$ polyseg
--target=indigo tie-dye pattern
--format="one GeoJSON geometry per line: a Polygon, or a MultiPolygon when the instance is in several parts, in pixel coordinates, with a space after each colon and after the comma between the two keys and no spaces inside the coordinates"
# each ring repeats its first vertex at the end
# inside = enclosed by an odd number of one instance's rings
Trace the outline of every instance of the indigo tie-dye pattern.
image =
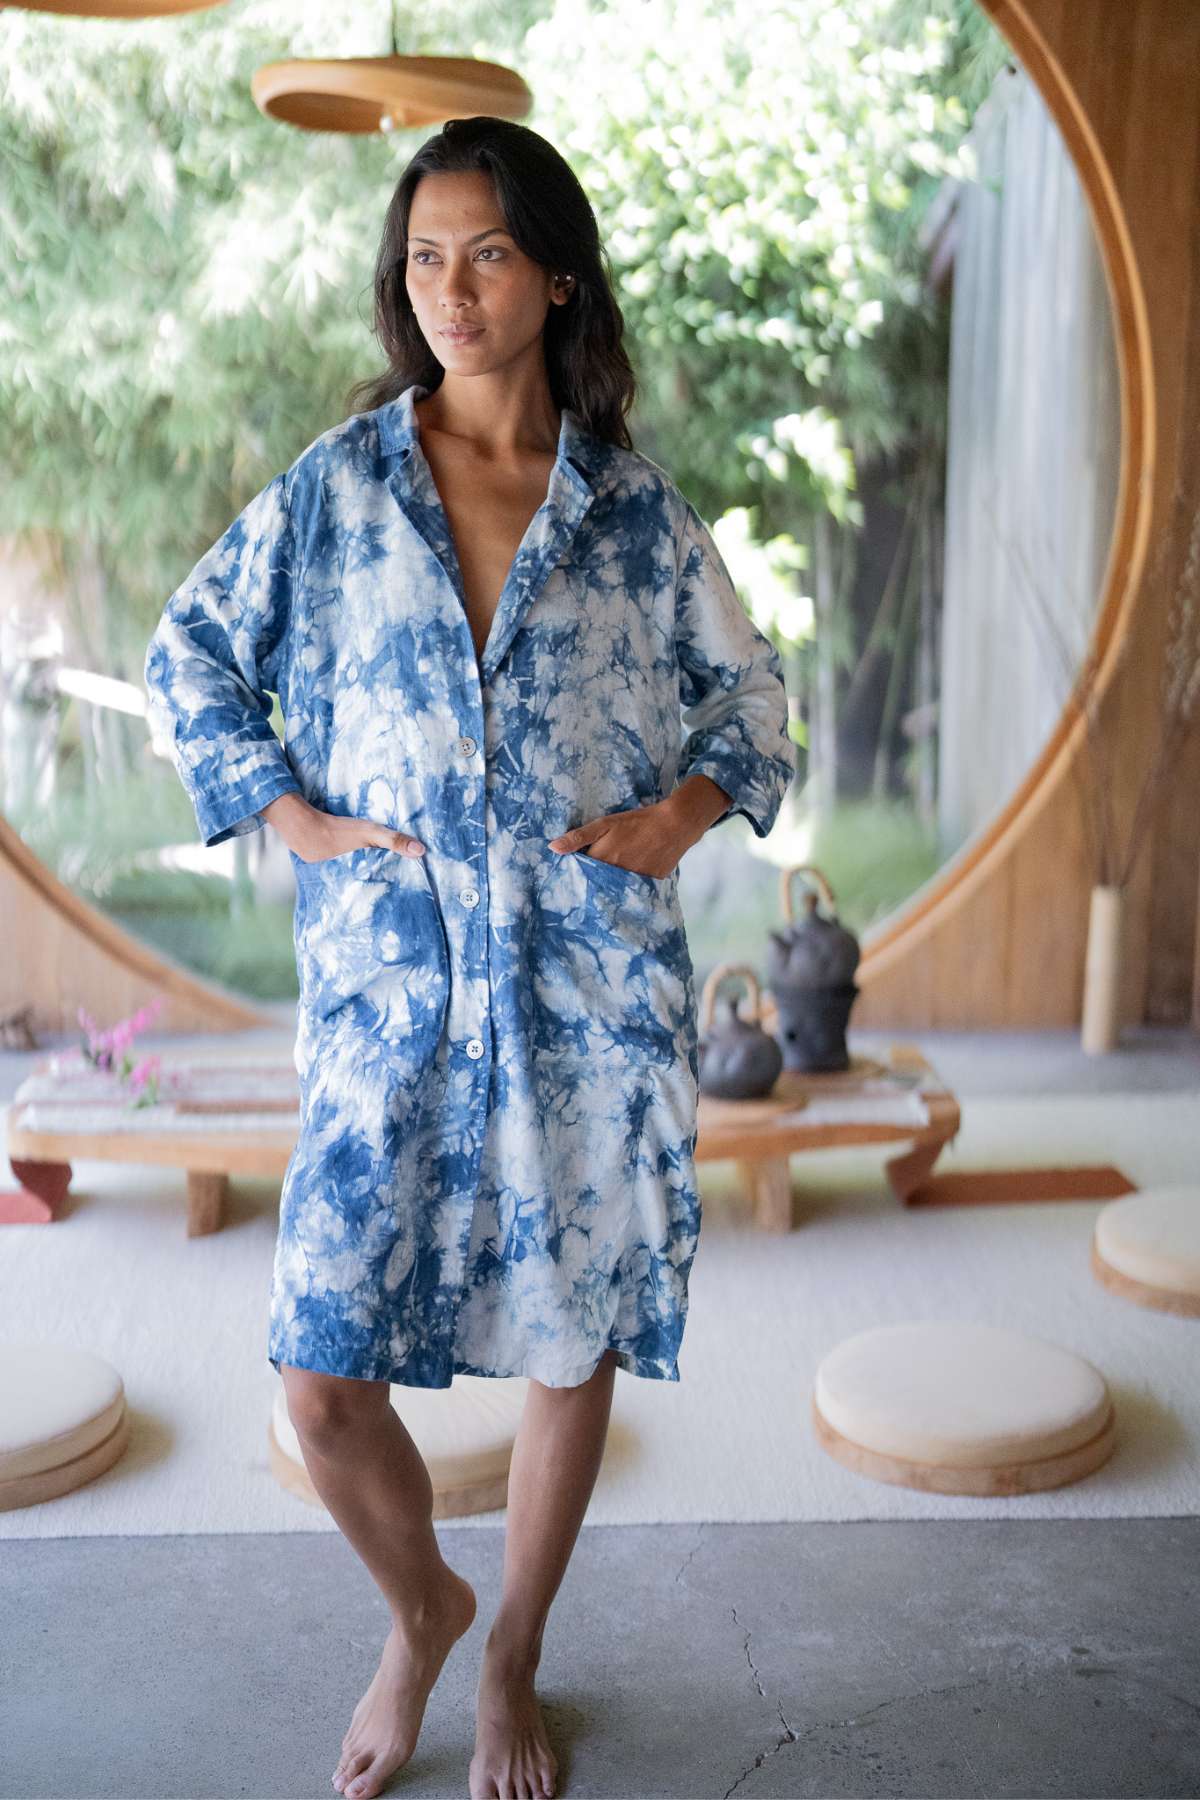
{"type": "Polygon", "coordinates": [[[780,656],[751,622],[698,512],[650,458],[600,441],[567,409],[545,500],[529,525],[503,587],[481,659],[476,657],[449,523],[420,445],[416,386],[324,433],[251,501],[170,598],[145,657],[152,726],[169,746],[207,845],[259,828],[264,805],[291,790],[326,812],[372,819],[420,838],[423,858],[369,846],[309,864],[294,855],[301,1127],[283,1184],[270,1305],[268,1360],[339,1375],[445,1388],[456,1374],[533,1377],[554,1388],[582,1383],[611,1346],[622,1369],[674,1381],[701,1218],[694,1165],[697,1090],[696,991],[674,873],[658,880],[547,842],[591,817],[655,802],[692,771],[711,775],[762,837],[778,814],[793,768],[780,656]],[[281,697],[283,741],[270,728],[271,692],[281,697]]]}

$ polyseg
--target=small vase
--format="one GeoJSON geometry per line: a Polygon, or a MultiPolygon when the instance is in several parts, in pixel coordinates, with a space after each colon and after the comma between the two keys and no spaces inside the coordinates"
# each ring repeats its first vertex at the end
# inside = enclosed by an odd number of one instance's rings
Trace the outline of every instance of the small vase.
{"type": "Polygon", "coordinates": [[[1084,983],[1081,1040],[1082,1051],[1091,1055],[1105,1054],[1116,1048],[1120,1036],[1121,938],[1125,891],[1121,886],[1098,884],[1091,889],[1084,983]]]}

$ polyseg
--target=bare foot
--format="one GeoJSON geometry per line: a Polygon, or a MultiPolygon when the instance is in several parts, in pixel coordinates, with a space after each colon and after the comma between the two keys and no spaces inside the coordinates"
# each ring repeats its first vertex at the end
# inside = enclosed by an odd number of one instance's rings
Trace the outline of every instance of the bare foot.
{"type": "Polygon", "coordinates": [[[476,1613],[476,1597],[469,1583],[450,1569],[430,1620],[403,1638],[394,1625],[385,1644],[378,1669],[356,1709],[342,1745],[342,1755],[332,1779],[333,1787],[353,1800],[378,1795],[391,1774],[411,1758],[416,1745],[428,1697],[454,1642],[469,1629],[476,1613]]]}
{"type": "Polygon", "coordinates": [[[469,1791],[472,1800],[541,1800],[555,1794],[558,1762],[550,1746],[534,1688],[536,1663],[513,1662],[491,1644],[485,1646],[477,1695],[476,1750],[469,1767],[469,1791]]]}

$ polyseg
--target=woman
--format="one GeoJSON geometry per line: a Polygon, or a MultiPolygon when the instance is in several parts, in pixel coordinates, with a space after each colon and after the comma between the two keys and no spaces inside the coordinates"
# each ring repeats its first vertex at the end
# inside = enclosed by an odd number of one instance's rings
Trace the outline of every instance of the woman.
{"type": "Polygon", "coordinates": [[[430,1687],[476,1611],[473,1590],[442,1560],[427,1468],[390,1399],[390,1383],[447,1388],[455,1374],[528,1378],[509,1477],[503,1598],[483,1649],[471,1796],[552,1795],[556,1767],[533,1689],[546,1619],[583,1520],[604,1448],[616,1371],[674,1381],[701,1214],[694,1169],[697,1050],[693,975],[677,894],[678,860],[716,820],[740,811],[766,836],[793,771],[780,658],[749,620],[700,516],[658,466],[632,449],[624,419],[635,390],[591,206],[559,153],[525,126],[482,116],[450,122],[416,153],[392,196],[376,268],[376,327],[390,364],[353,416],[321,436],[255,498],[170,599],[146,656],[146,683],[207,844],[271,823],[289,845],[297,878],[299,1138],[283,1184],[268,1343],[315,1489],[384,1592],[393,1622],[378,1671],[353,1716],[332,1785],[351,1797],[374,1795],[413,1752],[430,1687]],[[276,692],[286,719],[282,746],[267,721],[276,692]]]}

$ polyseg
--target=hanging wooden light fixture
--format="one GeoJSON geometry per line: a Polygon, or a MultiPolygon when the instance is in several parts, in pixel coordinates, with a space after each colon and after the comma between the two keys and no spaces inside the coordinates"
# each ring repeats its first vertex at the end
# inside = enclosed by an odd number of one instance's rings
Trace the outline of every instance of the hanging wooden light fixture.
{"type": "Polygon", "coordinates": [[[211,8],[224,4],[227,0],[19,0],[20,9],[83,17],[98,17],[135,20],[174,15],[211,8]]]}
{"type": "Polygon", "coordinates": [[[372,57],[291,60],[262,65],[251,79],[252,98],[264,113],[306,130],[351,133],[387,132],[478,114],[517,118],[529,111],[533,97],[525,82],[512,70],[495,63],[467,57],[404,55],[398,51],[394,0],[392,1],[390,54],[372,57]]]}
{"type": "Polygon", "coordinates": [[[533,96],[522,78],[502,65],[470,58],[392,55],[378,57],[292,60],[263,65],[252,76],[251,91],[262,112],[307,130],[358,133],[386,132],[474,114],[519,118],[529,110],[533,96]]]}

